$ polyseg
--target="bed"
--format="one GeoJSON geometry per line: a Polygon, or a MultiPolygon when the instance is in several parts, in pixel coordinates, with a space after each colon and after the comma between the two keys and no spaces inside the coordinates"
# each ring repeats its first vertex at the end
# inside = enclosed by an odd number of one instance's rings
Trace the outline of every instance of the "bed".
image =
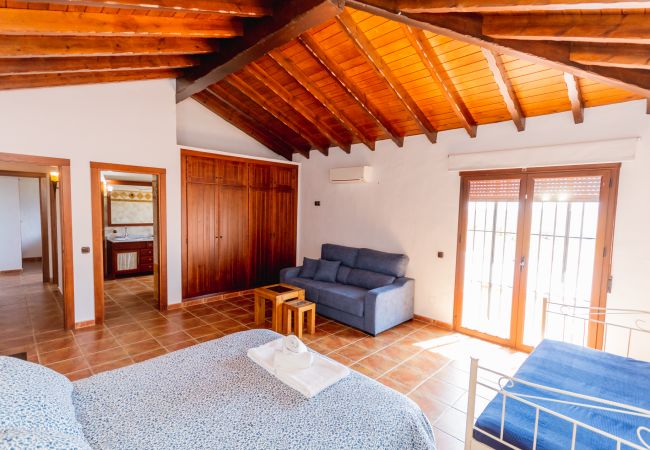
{"type": "Polygon", "coordinates": [[[181,350],[137,364],[97,375],[72,383],[71,398],[77,420],[84,437],[92,448],[136,448],[140,449],[185,448],[257,449],[290,448],[365,448],[434,449],[435,445],[431,427],[421,410],[408,398],[356,372],[311,399],[306,398],[278,381],[246,356],[247,349],[277,339],[280,335],[268,330],[249,330],[181,350]]]}
{"type": "MultiPolygon", "coordinates": [[[[468,414],[466,432],[466,449],[492,448],[497,449],[646,449],[650,448],[650,363],[636,359],[595,350],[571,343],[545,339],[536,348],[512,377],[481,366],[473,358],[471,366],[468,411],[475,411],[477,390],[485,397],[491,390],[496,394],[475,421],[473,414],[468,414]]],[[[633,328],[646,338],[645,345],[650,344],[647,331],[637,326],[633,328]]],[[[626,346],[629,353],[630,345],[629,339],[626,346]]]]}

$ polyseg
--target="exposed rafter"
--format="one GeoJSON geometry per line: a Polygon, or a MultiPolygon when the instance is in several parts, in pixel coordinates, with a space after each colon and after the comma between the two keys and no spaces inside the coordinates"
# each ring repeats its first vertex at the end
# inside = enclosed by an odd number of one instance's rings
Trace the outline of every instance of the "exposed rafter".
{"type": "Polygon", "coordinates": [[[584,119],[584,104],[580,88],[578,79],[573,75],[565,73],[564,75],[564,79],[567,86],[569,99],[571,104],[571,108],[575,124],[583,123],[584,119]]]}
{"type": "Polygon", "coordinates": [[[274,10],[272,17],[260,19],[254,23],[245,25],[243,37],[232,44],[195,72],[177,82],[177,102],[182,100],[225,78],[228,74],[236,72],[249,63],[255,61],[272,50],[287,43],[309,29],[339,14],[343,8],[343,0],[288,0],[276,2],[277,6],[274,10]]]}
{"type": "Polygon", "coordinates": [[[197,38],[141,37],[129,37],[85,36],[79,37],[67,36],[55,39],[50,36],[13,36],[5,35],[0,38],[0,57],[25,57],[82,56],[167,55],[192,54],[204,54],[218,51],[219,47],[218,41],[209,39],[197,38]]]}
{"type": "Polygon", "coordinates": [[[505,104],[518,131],[523,131],[525,128],[525,116],[504,65],[500,55],[494,51],[483,48],[482,52],[487,61],[491,71],[505,104]]]}
{"type": "Polygon", "coordinates": [[[219,38],[240,36],[243,31],[241,20],[233,17],[227,17],[216,19],[186,19],[139,15],[130,15],[38,10],[0,8],[0,34],[85,36],[86,35],[133,36],[141,35],[150,36],[219,38]]]}
{"type": "Polygon", "coordinates": [[[427,69],[430,75],[435,81],[444,97],[447,99],[454,113],[471,138],[476,137],[477,125],[453,83],[428,40],[423,31],[418,29],[414,29],[407,25],[401,24],[407,38],[416,52],[419,58],[427,69]]]}
{"type": "Polygon", "coordinates": [[[509,16],[497,15],[484,16],[483,27],[483,34],[499,39],[570,41],[579,41],[607,43],[625,43],[650,44],[650,21],[647,15],[643,14],[553,14],[547,15],[530,14],[509,16]]]}
{"type": "Polygon", "coordinates": [[[349,78],[340,66],[321,48],[313,37],[309,33],[305,33],[298,39],[305,48],[323,67],[332,77],[376,123],[390,138],[398,147],[403,147],[404,139],[380,110],[374,106],[349,78]]]}
{"type": "Polygon", "coordinates": [[[337,18],[339,23],[346,33],[357,47],[359,51],[367,60],[379,76],[383,78],[395,93],[420,129],[432,143],[436,143],[437,132],[424,113],[410,95],[393,74],[388,66],[384,61],[368,39],[358,27],[350,14],[346,10],[337,18]]]}
{"type": "Polygon", "coordinates": [[[567,72],[580,77],[584,77],[646,97],[650,95],[650,71],[581,65],[570,60],[570,42],[539,41],[526,41],[511,39],[499,39],[483,34],[483,17],[475,14],[421,14],[407,13],[395,8],[392,0],[347,0],[348,5],[364,11],[449,37],[453,39],[532,61],[560,71],[567,72]]]}
{"type": "Polygon", "coordinates": [[[639,69],[650,69],[650,47],[644,45],[628,44],[612,44],[572,43],[570,55],[570,59],[575,62],[586,65],[639,69]]]}
{"type": "Polygon", "coordinates": [[[0,58],[0,75],[16,75],[23,74],[81,72],[127,70],[154,70],[180,68],[194,66],[199,63],[198,58],[187,55],[169,55],[165,56],[156,56],[80,57],[38,58],[0,58]]]}
{"type": "Polygon", "coordinates": [[[94,0],[22,0],[22,3],[33,4],[41,4],[45,3],[70,6],[119,8],[174,12],[194,14],[198,13],[205,14],[211,14],[228,15],[244,17],[258,17],[267,16],[273,13],[268,1],[231,1],[209,0],[94,0]]]}
{"type": "Polygon", "coordinates": [[[258,128],[254,120],[245,113],[223,99],[218,97],[208,89],[193,96],[194,99],[203,105],[208,109],[218,115],[256,140],[289,160],[291,160],[293,152],[290,146],[285,146],[282,139],[267,130],[263,131],[258,128]]]}
{"type": "Polygon", "coordinates": [[[264,70],[256,63],[251,63],[247,68],[250,74],[263,83],[279,97],[283,100],[285,104],[292,108],[306,120],[308,121],[333,143],[346,152],[350,152],[350,144],[349,139],[338,136],[336,132],[320,117],[311,109],[287,90],[284,86],[264,72],[264,70]]]}
{"type": "Polygon", "coordinates": [[[375,142],[370,137],[365,135],[361,129],[354,123],[354,119],[350,118],[313,83],[306,74],[289,59],[280,52],[273,52],[268,54],[291,76],[299,83],[317,100],[334,115],[337,119],[348,131],[359,139],[372,150],[374,150],[375,142]]]}
{"type": "Polygon", "coordinates": [[[165,69],[163,70],[146,70],[142,71],[134,70],[128,70],[101,72],[80,72],[68,73],[12,75],[0,76],[0,90],[28,88],[61,86],[72,84],[89,84],[151,79],[170,78],[175,78],[180,75],[180,71],[173,69],[165,69]]]}
{"type": "Polygon", "coordinates": [[[409,13],[441,13],[464,12],[477,12],[481,13],[498,12],[556,11],[583,9],[588,10],[598,10],[644,8],[648,8],[648,1],[612,0],[602,0],[591,2],[586,2],[582,0],[393,0],[395,7],[409,13]]]}
{"type": "MultiPolygon", "coordinates": [[[[308,142],[326,156],[328,152],[328,146],[320,142],[316,137],[312,136],[303,128],[301,124],[294,120],[294,118],[288,115],[279,108],[274,103],[258,92],[240,76],[236,74],[232,74],[226,79],[230,84],[239,90],[244,94],[252,101],[272,115],[308,142]]],[[[246,69],[242,73],[249,73],[246,69]]]]}

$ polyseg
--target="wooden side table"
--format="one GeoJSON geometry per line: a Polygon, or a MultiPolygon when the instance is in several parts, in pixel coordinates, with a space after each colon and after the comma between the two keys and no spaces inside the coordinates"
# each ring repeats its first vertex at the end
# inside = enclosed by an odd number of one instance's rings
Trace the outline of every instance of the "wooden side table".
{"type": "Polygon", "coordinates": [[[255,313],[255,320],[257,325],[263,325],[265,320],[265,301],[268,300],[272,302],[272,329],[277,332],[282,333],[284,328],[282,313],[282,307],[284,302],[290,300],[305,300],[305,294],[304,289],[294,286],[286,284],[275,284],[254,289],[255,313]]]}
{"type": "Polygon", "coordinates": [[[307,322],[309,335],[315,333],[316,304],[312,302],[303,300],[293,300],[295,301],[285,302],[283,306],[284,310],[284,314],[285,334],[290,334],[292,331],[292,314],[295,318],[295,324],[296,334],[298,338],[302,338],[303,330],[303,321],[304,313],[306,312],[308,316],[307,322]]]}

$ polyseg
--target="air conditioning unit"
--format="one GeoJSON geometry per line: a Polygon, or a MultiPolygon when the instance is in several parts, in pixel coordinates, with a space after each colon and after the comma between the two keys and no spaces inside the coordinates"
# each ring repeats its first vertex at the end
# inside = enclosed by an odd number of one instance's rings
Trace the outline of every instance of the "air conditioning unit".
{"type": "Polygon", "coordinates": [[[338,184],[347,183],[369,183],[371,176],[371,166],[360,166],[358,167],[336,168],[330,169],[330,183],[338,184]]]}

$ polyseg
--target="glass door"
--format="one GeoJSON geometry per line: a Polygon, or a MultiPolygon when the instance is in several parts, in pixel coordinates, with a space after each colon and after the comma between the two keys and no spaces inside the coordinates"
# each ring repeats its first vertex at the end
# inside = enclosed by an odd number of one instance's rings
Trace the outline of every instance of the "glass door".
{"type": "Polygon", "coordinates": [[[547,337],[598,347],[602,332],[598,327],[585,325],[583,320],[573,322],[558,314],[544,315],[544,299],[549,300],[549,309],[556,311],[577,307],[586,313],[591,308],[604,307],[609,279],[618,165],[586,166],[587,167],[523,169],[516,171],[492,171],[484,173],[462,173],[462,181],[454,317],[454,326],[457,330],[499,343],[526,350],[532,349],[543,337],[543,324],[546,319],[547,337]]]}

